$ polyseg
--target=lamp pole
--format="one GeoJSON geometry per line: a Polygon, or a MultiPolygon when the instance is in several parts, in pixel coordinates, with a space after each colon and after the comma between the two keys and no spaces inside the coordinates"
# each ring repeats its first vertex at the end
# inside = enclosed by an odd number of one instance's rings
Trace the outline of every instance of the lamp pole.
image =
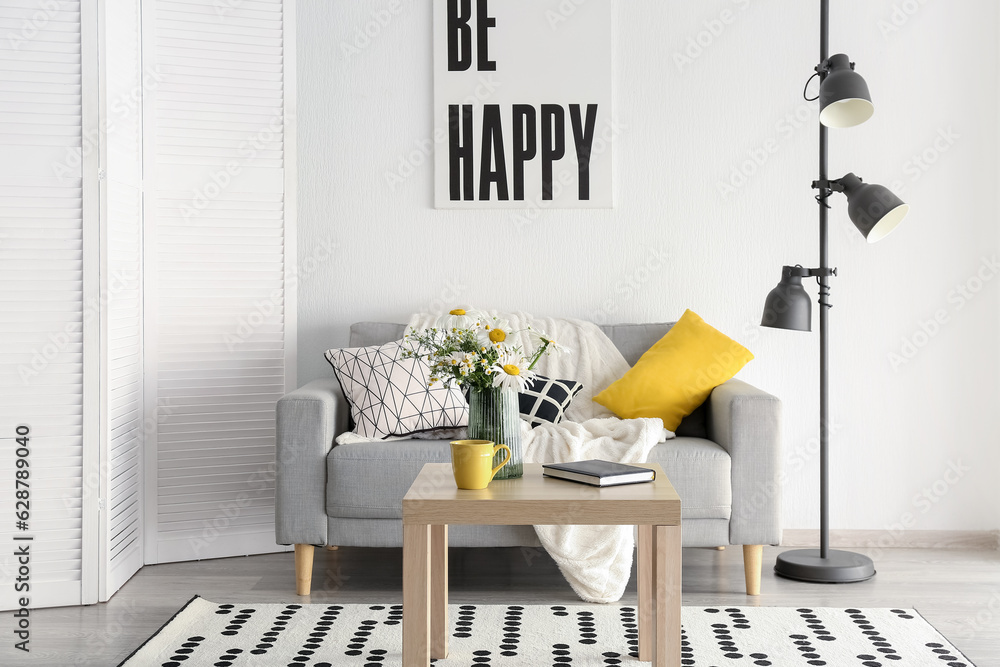
{"type": "MultiPolygon", "coordinates": [[[[785,308],[783,312],[775,309],[780,304],[803,304],[804,291],[795,281],[807,276],[816,278],[819,285],[820,383],[820,548],[785,551],[778,555],[774,569],[777,575],[795,580],[823,583],[843,583],[864,581],[875,575],[874,565],[869,557],[851,552],[830,549],[829,540],[829,335],[830,277],[836,275],[836,269],[830,266],[828,252],[829,195],[835,191],[844,192],[850,201],[853,193],[859,212],[851,218],[871,243],[889,232],[871,234],[881,220],[888,219],[889,230],[901,219],[908,207],[881,186],[864,186],[853,173],[833,182],[828,177],[828,127],[823,121],[821,98],[821,119],[819,123],[819,179],[811,185],[819,191],[816,197],[819,208],[819,267],[814,269],[798,267],[784,267],[782,281],[769,297],[762,324],[786,329],[809,330],[809,309],[796,313],[797,307],[785,308]],[[862,187],[868,188],[864,197],[859,196],[862,187]],[[898,215],[885,215],[898,209],[898,215]]],[[[829,52],[829,0],[821,0],[820,35],[820,63],[816,69],[823,98],[824,84],[835,68],[853,71],[853,66],[845,55],[837,55],[831,60],[829,52]]],[[[851,100],[860,95],[869,102],[866,84],[862,90],[856,86],[858,92],[848,96],[851,100]]],[[[870,109],[861,121],[870,115],[870,109]]]]}
{"type": "MultiPolygon", "coordinates": [[[[817,199],[819,206],[819,275],[820,366],[820,557],[826,559],[829,554],[829,507],[828,496],[829,402],[828,389],[829,385],[828,368],[829,353],[828,336],[828,311],[832,307],[829,301],[829,277],[825,272],[829,268],[828,249],[828,218],[829,206],[827,202],[830,192],[828,188],[821,186],[817,199]]],[[[822,65],[829,59],[829,0],[821,0],[820,35],[820,85],[827,76],[822,65]]],[[[828,179],[828,128],[820,121],[819,126],[819,180],[825,183],[828,179]]]]}

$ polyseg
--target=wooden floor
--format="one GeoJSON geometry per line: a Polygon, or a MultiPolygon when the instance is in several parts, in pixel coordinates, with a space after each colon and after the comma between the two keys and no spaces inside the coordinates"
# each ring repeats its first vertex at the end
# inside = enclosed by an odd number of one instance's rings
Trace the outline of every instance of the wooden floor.
{"type": "MultiPolygon", "coordinates": [[[[338,551],[317,550],[311,599],[296,597],[292,553],[144,567],[108,604],[32,611],[32,653],[13,651],[10,614],[1,615],[0,665],[94,665],[113,667],[172,616],[195,593],[213,602],[282,602],[297,601],[359,603],[401,601],[401,550],[345,548],[338,551]]],[[[762,596],[752,599],[744,595],[741,549],[731,547],[722,552],[704,549],[684,549],[683,592],[685,605],[883,607],[916,608],[979,667],[1000,667],[1000,551],[884,550],[876,560],[879,574],[867,583],[843,585],[814,585],[777,579],[770,570],[779,548],[765,548],[762,596]]],[[[450,555],[450,603],[579,603],[553,562],[541,549],[453,549],[450,555]]],[[[622,602],[635,603],[635,574],[622,602]]]]}

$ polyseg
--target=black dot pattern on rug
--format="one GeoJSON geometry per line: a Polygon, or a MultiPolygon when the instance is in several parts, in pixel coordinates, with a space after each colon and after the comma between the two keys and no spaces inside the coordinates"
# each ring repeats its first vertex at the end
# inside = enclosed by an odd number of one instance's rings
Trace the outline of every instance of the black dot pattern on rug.
{"type": "Polygon", "coordinates": [[[402,605],[393,605],[389,607],[389,612],[387,620],[384,621],[383,625],[399,625],[402,620],[402,605]]]}
{"type": "Polygon", "coordinates": [[[731,660],[741,659],[746,656],[740,652],[727,623],[713,623],[711,626],[715,638],[718,643],[723,656],[731,660]]]}
{"type": "Polygon", "coordinates": [[[947,667],[968,667],[967,663],[963,662],[940,643],[928,643],[924,645],[930,649],[932,654],[940,660],[946,662],[947,667]]]}
{"type": "Polygon", "coordinates": [[[382,667],[388,652],[383,649],[373,649],[365,659],[366,661],[363,667],[382,667]]]}
{"type": "MultiPolygon", "coordinates": [[[[306,641],[295,657],[291,659],[289,666],[301,667],[309,663],[313,658],[317,649],[321,648],[323,642],[330,633],[341,612],[342,607],[338,605],[327,607],[316,622],[306,641]]],[[[321,663],[317,663],[315,667],[320,667],[321,663]]]]}
{"type": "Polygon", "coordinates": [[[618,665],[622,664],[621,654],[614,652],[606,652],[602,653],[603,663],[607,665],[618,665]]]}
{"type": "Polygon", "coordinates": [[[521,641],[522,626],[524,606],[508,606],[506,609],[502,643],[500,646],[501,651],[501,655],[509,657],[517,655],[518,648],[521,641]]]}
{"type": "Polygon", "coordinates": [[[732,620],[733,626],[736,629],[745,630],[751,627],[746,615],[740,608],[728,608],[724,611],[729,615],[732,620]]]}
{"type": "Polygon", "coordinates": [[[255,609],[251,608],[235,609],[231,604],[229,609],[228,624],[222,634],[229,637],[237,636],[242,630],[245,625],[255,612],[255,609]]]}
{"type": "MultiPolygon", "coordinates": [[[[264,632],[252,649],[249,649],[249,653],[255,655],[261,655],[266,654],[277,637],[285,627],[281,625],[272,624],[269,630],[264,632]]],[[[232,624],[240,623],[241,627],[251,619],[256,610],[252,608],[239,609],[232,620],[232,624]]],[[[287,605],[275,619],[275,623],[281,620],[283,616],[292,616],[302,607],[299,605],[287,605]]]]}
{"type": "Polygon", "coordinates": [[[561,643],[552,645],[553,667],[563,667],[567,664],[572,662],[572,659],[569,645],[561,643]]]}
{"type": "Polygon", "coordinates": [[[589,611],[579,611],[577,614],[577,622],[580,636],[579,643],[586,645],[591,645],[597,643],[596,623],[594,621],[593,612],[589,611]]]}
{"type": "Polygon", "coordinates": [[[369,619],[361,621],[353,636],[349,641],[345,655],[354,657],[362,655],[368,641],[375,626],[377,626],[379,622],[369,619]]]}
{"type": "Polygon", "coordinates": [[[472,637],[472,631],[475,618],[476,606],[472,605],[461,605],[459,609],[458,617],[455,623],[456,628],[453,637],[460,638],[467,638],[472,637]]]}
{"type": "Polygon", "coordinates": [[[691,642],[683,625],[682,624],[681,633],[681,656],[681,666],[692,666],[696,664],[693,647],[691,642]]]}
{"type": "Polygon", "coordinates": [[[805,621],[807,626],[812,632],[816,640],[823,641],[836,641],[836,639],[832,634],[819,619],[817,615],[813,613],[812,609],[801,608],[796,610],[805,621]]]}
{"type": "Polygon", "coordinates": [[[821,667],[828,664],[822,657],[807,635],[801,634],[794,634],[789,636],[793,643],[800,652],[802,658],[806,660],[806,664],[817,667],[821,667]]]}
{"type": "MultiPolygon", "coordinates": [[[[942,637],[915,611],[903,609],[754,608],[723,607],[683,609],[678,662],[683,667],[900,667],[911,664],[971,667],[960,651],[942,637]]],[[[179,631],[173,627],[173,640],[156,648],[155,656],[137,654],[127,667],[249,667],[250,663],[282,667],[388,667],[399,659],[401,605],[377,604],[328,605],[236,604],[224,609],[219,605],[201,603],[200,620],[179,631]],[[223,628],[232,627],[237,636],[222,635],[223,628]]],[[[589,605],[486,606],[482,605],[451,605],[451,619],[468,618],[467,625],[457,627],[470,637],[451,639],[450,659],[433,661],[433,667],[453,663],[462,667],[513,667],[517,665],[619,667],[637,664],[638,640],[638,608],[589,605]]]]}
{"type": "Polygon", "coordinates": [[[162,667],[179,667],[195,653],[197,649],[206,638],[199,636],[192,637],[188,637],[186,641],[182,642],[181,646],[174,650],[173,655],[169,658],[167,662],[162,663],[162,667]]]}
{"type": "MultiPolygon", "coordinates": [[[[876,662],[880,659],[891,662],[903,659],[891,645],[879,632],[861,610],[855,609],[844,610],[871,644],[877,654],[865,659],[868,662],[876,662]]],[[[876,665],[869,665],[863,662],[864,667],[879,667],[876,665]]]]}
{"type": "Polygon", "coordinates": [[[627,642],[629,649],[629,657],[638,658],[638,628],[635,608],[631,607],[623,607],[619,609],[619,614],[624,632],[624,636],[627,642]]]}

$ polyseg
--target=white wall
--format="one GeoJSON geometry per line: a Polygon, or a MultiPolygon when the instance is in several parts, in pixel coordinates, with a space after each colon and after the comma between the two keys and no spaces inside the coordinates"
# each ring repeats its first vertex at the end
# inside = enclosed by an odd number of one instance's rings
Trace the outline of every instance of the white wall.
{"type": "MultiPolygon", "coordinates": [[[[818,2],[630,0],[616,3],[615,112],[620,129],[615,150],[615,209],[546,211],[525,226],[509,211],[439,211],[432,209],[432,169],[428,159],[394,188],[386,180],[432,131],[430,1],[392,2],[299,1],[300,219],[299,382],[329,374],[321,351],[346,343],[349,324],[359,320],[404,321],[413,310],[456,303],[607,321],[674,321],[688,306],[757,354],[740,376],[780,396],[785,402],[785,441],[791,474],[786,489],[786,528],[816,526],[817,336],[757,328],[763,297],[777,281],[782,264],[817,264],[816,206],[809,184],[816,176],[815,106],[803,102],[799,92],[818,59],[818,2]],[[774,149],[740,188],[725,196],[717,186],[761,149],[774,149]],[[679,68],[674,56],[699,37],[708,44],[692,62],[679,68]],[[728,10],[732,21],[708,41],[706,26],[728,10]],[[786,118],[797,112],[809,118],[798,130],[786,118]]],[[[987,282],[960,308],[953,289],[975,277],[983,259],[997,256],[997,6],[987,0],[905,2],[911,16],[887,0],[846,0],[834,3],[831,48],[850,54],[872,89],[877,115],[859,129],[831,131],[831,175],[854,171],[871,182],[898,183],[914,210],[902,228],[883,243],[867,247],[849,224],[843,197],[833,200],[831,259],[840,270],[832,296],[833,528],[883,529],[910,512],[913,529],[993,529],[1000,526],[994,480],[998,469],[998,278],[987,282]],[[915,168],[912,157],[932,153],[940,131],[957,136],[925,171],[915,168]],[[907,362],[893,369],[888,356],[914,337],[923,345],[907,362]],[[947,321],[925,341],[920,326],[939,310],[947,321]],[[968,466],[952,485],[944,480],[950,464],[968,466]],[[933,502],[915,497],[934,486],[933,502]]]]}

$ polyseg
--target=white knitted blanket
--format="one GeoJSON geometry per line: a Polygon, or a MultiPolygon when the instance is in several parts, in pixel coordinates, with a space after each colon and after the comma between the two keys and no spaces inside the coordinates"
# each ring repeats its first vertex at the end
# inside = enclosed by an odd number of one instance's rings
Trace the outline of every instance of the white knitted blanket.
{"type": "MultiPolygon", "coordinates": [[[[535,318],[525,313],[502,314],[516,333],[513,344],[520,344],[525,351],[532,349],[526,330],[528,326],[544,333],[570,350],[570,354],[542,356],[535,368],[537,372],[551,378],[575,380],[585,385],[566,412],[567,420],[557,424],[546,424],[531,428],[522,420],[522,442],[524,462],[548,463],[598,459],[627,463],[645,462],[652,447],[673,434],[665,430],[660,419],[619,419],[591,399],[628,371],[629,366],[611,340],[593,323],[577,320],[535,318]]],[[[634,547],[633,527],[628,526],[541,525],[535,527],[539,540],[558,565],[575,592],[587,602],[608,603],[620,600],[629,581],[634,547]]],[[[433,326],[437,316],[419,314],[410,319],[409,326],[419,329],[433,326]]]]}

